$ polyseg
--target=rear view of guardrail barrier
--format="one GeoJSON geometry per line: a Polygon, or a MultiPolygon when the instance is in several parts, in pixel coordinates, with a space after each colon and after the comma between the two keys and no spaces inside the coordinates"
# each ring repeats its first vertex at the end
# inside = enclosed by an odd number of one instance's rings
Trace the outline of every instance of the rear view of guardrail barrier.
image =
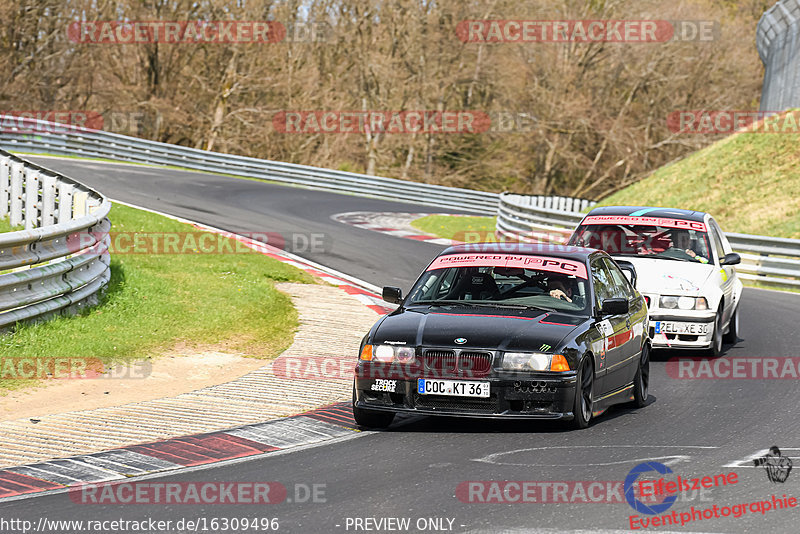
{"type": "Polygon", "coordinates": [[[13,227],[24,226],[22,230],[0,233],[0,330],[7,330],[19,321],[44,319],[54,315],[72,313],[85,306],[95,304],[99,293],[110,280],[108,241],[110,201],[96,191],[57,173],[0,150],[0,219],[7,219],[13,227]]]}
{"type": "MultiPolygon", "coordinates": [[[[742,263],[736,267],[741,279],[749,280],[784,288],[800,288],[800,240],[733,233],[725,233],[731,246],[742,258],[742,263]]],[[[504,193],[500,195],[497,214],[496,232],[499,238],[513,241],[566,243],[575,228],[585,215],[578,212],[567,212],[532,206],[525,196],[504,193]]]]}

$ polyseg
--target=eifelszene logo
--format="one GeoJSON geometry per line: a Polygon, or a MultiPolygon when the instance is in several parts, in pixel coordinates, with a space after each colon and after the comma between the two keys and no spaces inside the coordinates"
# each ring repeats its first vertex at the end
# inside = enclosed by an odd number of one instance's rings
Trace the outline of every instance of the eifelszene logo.
{"type": "Polygon", "coordinates": [[[657,515],[667,510],[674,504],[677,499],[677,495],[673,494],[665,497],[662,502],[654,504],[647,504],[638,499],[635,494],[635,489],[637,480],[641,474],[654,471],[662,475],[670,474],[674,472],[664,464],[657,462],[645,462],[634,467],[628,474],[625,479],[623,487],[625,497],[628,504],[638,512],[651,515],[657,515]]]}

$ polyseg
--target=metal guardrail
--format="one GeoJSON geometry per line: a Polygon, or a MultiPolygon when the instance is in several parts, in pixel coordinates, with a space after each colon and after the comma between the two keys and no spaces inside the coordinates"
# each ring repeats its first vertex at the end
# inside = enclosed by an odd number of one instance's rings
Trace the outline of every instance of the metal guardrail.
{"type": "Polygon", "coordinates": [[[763,14],[757,26],[756,37],[757,48],[765,70],[760,103],[760,112],[777,112],[800,106],[800,55],[797,51],[800,47],[800,0],[781,0],[763,14]]]}
{"type": "Polygon", "coordinates": [[[95,305],[99,293],[107,284],[110,278],[108,240],[110,202],[96,191],[55,172],[0,150],[0,218],[9,220],[12,226],[24,226],[23,230],[0,233],[0,330],[7,330],[20,321],[47,318],[54,315],[72,313],[87,305],[95,305]]]}
{"type": "MultiPolygon", "coordinates": [[[[559,241],[564,243],[583,216],[578,211],[592,205],[589,200],[498,194],[393,179],[205,151],[105,132],[55,124],[41,120],[13,118],[8,122],[0,115],[4,128],[0,130],[0,143],[11,149],[36,153],[104,158],[114,160],[173,166],[273,181],[318,189],[373,197],[402,202],[410,202],[497,215],[497,234],[510,239],[559,241]]],[[[786,287],[800,287],[800,240],[796,240],[738,234],[727,234],[733,248],[742,255],[743,262],[738,269],[742,278],[786,287]]]]}
{"type": "MultiPolygon", "coordinates": [[[[740,278],[771,285],[781,288],[800,288],[800,240],[733,233],[725,233],[733,249],[742,256],[742,262],[737,268],[740,278]]],[[[530,206],[523,196],[504,193],[500,195],[498,207],[496,228],[498,237],[529,242],[550,242],[565,243],[585,214],[574,212],[567,212],[530,206]]]]}
{"type": "Polygon", "coordinates": [[[8,150],[14,151],[100,158],[158,165],[175,166],[201,171],[221,173],[309,187],[336,192],[349,193],[395,201],[430,205],[494,215],[499,195],[495,193],[411,182],[403,180],[333,170],[207,151],[152,141],[101,131],[56,124],[36,119],[24,119],[0,115],[0,121],[5,125],[0,131],[0,143],[8,150]]]}

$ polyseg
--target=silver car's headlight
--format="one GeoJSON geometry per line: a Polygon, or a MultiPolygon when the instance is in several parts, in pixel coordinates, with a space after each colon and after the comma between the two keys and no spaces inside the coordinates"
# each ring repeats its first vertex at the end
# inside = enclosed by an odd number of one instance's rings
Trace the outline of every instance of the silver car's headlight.
{"type": "Polygon", "coordinates": [[[533,353],[521,352],[506,352],[503,358],[502,366],[504,370],[525,371],[539,371],[550,370],[551,359],[552,355],[543,353],[531,352],[533,353]]]}
{"type": "Polygon", "coordinates": [[[708,303],[705,297],[675,296],[661,296],[659,303],[660,308],[667,309],[696,310],[708,310],[708,303]]]}

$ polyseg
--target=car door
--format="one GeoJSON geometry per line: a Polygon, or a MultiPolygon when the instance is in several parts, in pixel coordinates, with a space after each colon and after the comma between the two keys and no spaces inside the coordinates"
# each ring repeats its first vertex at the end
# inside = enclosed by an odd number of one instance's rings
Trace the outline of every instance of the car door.
{"type": "Polygon", "coordinates": [[[638,294],[620,268],[612,261],[605,257],[604,261],[614,282],[619,295],[628,300],[629,308],[625,323],[625,328],[614,341],[619,346],[621,353],[620,364],[616,370],[609,369],[609,375],[615,375],[612,381],[617,387],[622,387],[633,382],[637,369],[643,338],[646,334],[647,316],[643,298],[638,294]]]}
{"type": "Polygon", "coordinates": [[[623,358],[621,350],[616,343],[617,335],[622,333],[625,329],[626,315],[604,315],[600,313],[602,303],[605,299],[614,298],[618,293],[616,286],[602,258],[596,258],[591,262],[591,267],[595,298],[596,320],[594,327],[603,335],[600,342],[597,372],[602,372],[598,378],[600,393],[604,394],[615,389],[614,385],[620,378],[611,378],[609,370],[616,367],[623,358]]]}
{"type": "Polygon", "coordinates": [[[730,317],[735,306],[735,299],[734,290],[736,279],[736,272],[734,266],[730,265],[720,266],[723,257],[730,251],[730,244],[727,251],[725,247],[728,241],[724,237],[721,230],[716,222],[713,218],[709,218],[710,237],[713,243],[712,244],[716,257],[716,265],[720,268],[717,269],[713,278],[719,283],[723,293],[725,306],[723,310],[723,324],[726,324],[730,317]]]}

